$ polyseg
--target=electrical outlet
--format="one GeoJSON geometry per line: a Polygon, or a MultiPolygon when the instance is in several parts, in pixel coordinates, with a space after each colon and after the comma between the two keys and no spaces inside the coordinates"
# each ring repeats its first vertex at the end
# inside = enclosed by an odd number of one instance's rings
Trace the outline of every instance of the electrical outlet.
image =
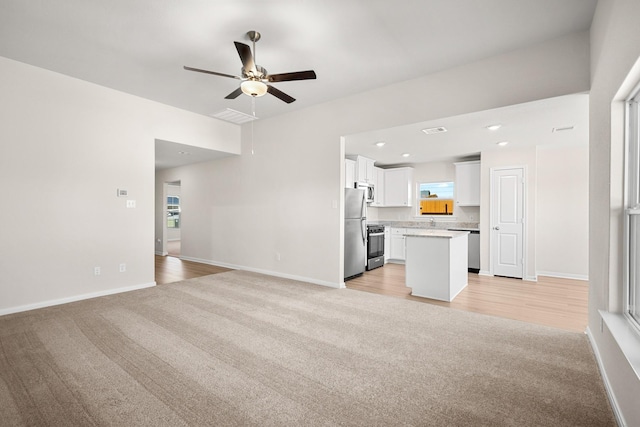
{"type": "Polygon", "coordinates": [[[94,275],[96,276],[100,276],[101,272],[101,268],[99,267],[94,267],[94,275]]]}
{"type": "Polygon", "coordinates": [[[134,200],[127,200],[126,203],[126,207],[129,208],[136,208],[136,201],[134,200]]]}
{"type": "Polygon", "coordinates": [[[119,272],[126,272],[126,265],[125,263],[121,263],[119,266],[119,272]]]}
{"type": "Polygon", "coordinates": [[[278,252],[276,252],[276,260],[279,261],[281,260],[281,254],[278,252]]]}

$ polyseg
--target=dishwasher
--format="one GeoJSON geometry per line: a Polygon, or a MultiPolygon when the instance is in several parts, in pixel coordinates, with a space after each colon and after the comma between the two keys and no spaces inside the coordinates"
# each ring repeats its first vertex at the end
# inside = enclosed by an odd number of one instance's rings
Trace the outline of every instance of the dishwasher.
{"type": "Polygon", "coordinates": [[[468,235],[468,272],[479,273],[480,269],[480,234],[479,229],[463,228],[451,228],[448,230],[455,231],[467,231],[471,234],[468,235]]]}

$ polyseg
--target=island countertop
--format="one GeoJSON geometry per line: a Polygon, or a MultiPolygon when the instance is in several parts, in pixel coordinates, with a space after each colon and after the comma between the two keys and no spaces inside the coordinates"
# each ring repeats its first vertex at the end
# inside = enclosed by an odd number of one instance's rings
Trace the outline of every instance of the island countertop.
{"type": "Polygon", "coordinates": [[[404,236],[409,237],[427,237],[450,238],[454,238],[464,236],[469,234],[469,231],[455,231],[435,229],[431,230],[419,229],[408,229],[404,236]]]}

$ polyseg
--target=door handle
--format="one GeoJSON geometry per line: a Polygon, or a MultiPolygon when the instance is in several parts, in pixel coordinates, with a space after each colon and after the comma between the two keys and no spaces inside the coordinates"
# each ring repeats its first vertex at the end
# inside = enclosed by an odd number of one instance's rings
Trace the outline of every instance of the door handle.
{"type": "Polygon", "coordinates": [[[494,226],[493,229],[496,230],[500,230],[499,226],[494,226]]]}

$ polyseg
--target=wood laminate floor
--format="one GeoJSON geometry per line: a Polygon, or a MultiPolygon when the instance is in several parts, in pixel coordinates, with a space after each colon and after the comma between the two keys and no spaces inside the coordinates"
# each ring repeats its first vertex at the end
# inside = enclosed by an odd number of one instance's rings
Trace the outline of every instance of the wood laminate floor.
{"type": "Polygon", "coordinates": [[[159,285],[175,282],[192,278],[229,271],[231,269],[182,260],[179,258],[171,256],[163,256],[155,255],[155,282],[159,285]]]}
{"type": "MultiPolygon", "coordinates": [[[[364,273],[364,275],[346,282],[347,288],[362,291],[370,292],[453,308],[549,326],[575,332],[585,332],[587,322],[588,282],[576,280],[540,277],[537,283],[508,278],[481,276],[469,272],[469,284],[451,303],[411,296],[411,289],[405,286],[405,272],[404,265],[396,264],[386,264],[386,266],[364,273]]],[[[226,271],[231,269],[182,260],[171,256],[155,256],[155,272],[156,281],[159,285],[226,271]]]]}
{"type": "Polygon", "coordinates": [[[501,277],[481,276],[470,272],[468,285],[451,303],[412,296],[411,289],[405,286],[405,265],[395,264],[385,264],[385,266],[365,273],[361,276],[346,282],[347,288],[404,298],[437,305],[549,326],[575,332],[584,332],[587,326],[588,282],[584,281],[539,276],[537,282],[533,282],[501,277]]]}

